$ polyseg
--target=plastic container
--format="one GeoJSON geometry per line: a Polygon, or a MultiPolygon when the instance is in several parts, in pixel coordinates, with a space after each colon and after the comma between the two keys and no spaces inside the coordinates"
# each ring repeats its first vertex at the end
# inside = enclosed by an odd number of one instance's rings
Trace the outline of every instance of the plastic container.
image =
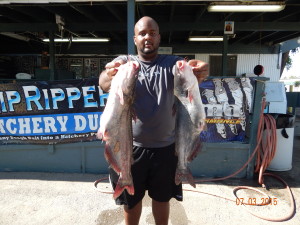
{"type": "Polygon", "coordinates": [[[292,128],[288,128],[276,129],[277,140],[277,144],[275,156],[274,157],[267,169],[267,170],[276,171],[287,171],[292,169],[293,148],[294,132],[294,127],[292,128]]]}

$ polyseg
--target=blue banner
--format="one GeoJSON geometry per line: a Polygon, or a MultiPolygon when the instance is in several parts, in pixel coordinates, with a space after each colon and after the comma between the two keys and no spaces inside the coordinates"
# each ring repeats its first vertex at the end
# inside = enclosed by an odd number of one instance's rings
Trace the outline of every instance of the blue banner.
{"type": "MultiPolygon", "coordinates": [[[[19,83],[0,84],[0,144],[18,143],[23,144],[46,144],[65,143],[85,141],[97,141],[96,134],[100,126],[100,118],[105,106],[108,97],[108,93],[104,93],[98,86],[98,79],[96,78],[82,80],[48,81],[34,81],[19,83]]],[[[206,114],[207,130],[201,133],[200,137],[203,142],[211,142],[244,141],[252,106],[253,98],[253,82],[255,81],[248,78],[217,78],[204,81],[200,86],[200,91],[206,114]]]]}
{"type": "Polygon", "coordinates": [[[0,84],[0,143],[5,144],[10,143],[35,144],[48,144],[96,140],[96,134],[100,124],[100,118],[105,106],[108,94],[103,92],[98,86],[98,79],[93,78],[85,80],[46,81],[36,82],[32,81],[24,83],[4,84],[0,84]]]}

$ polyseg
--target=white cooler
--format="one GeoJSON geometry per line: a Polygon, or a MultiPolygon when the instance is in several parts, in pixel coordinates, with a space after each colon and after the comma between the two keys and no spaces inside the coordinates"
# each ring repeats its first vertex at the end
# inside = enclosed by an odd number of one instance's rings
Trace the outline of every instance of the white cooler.
{"type": "Polygon", "coordinates": [[[276,130],[277,140],[277,146],[275,155],[269,166],[266,170],[277,171],[287,171],[292,169],[292,160],[293,150],[294,132],[294,128],[286,128],[285,127],[288,138],[283,137],[281,133],[283,129],[278,129],[276,130]]]}

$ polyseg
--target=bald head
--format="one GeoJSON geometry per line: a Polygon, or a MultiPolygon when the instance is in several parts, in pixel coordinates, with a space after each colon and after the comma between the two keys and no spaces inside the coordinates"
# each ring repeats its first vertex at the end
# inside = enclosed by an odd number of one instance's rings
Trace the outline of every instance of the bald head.
{"type": "Polygon", "coordinates": [[[138,54],[141,60],[148,61],[155,59],[158,53],[159,43],[160,45],[160,40],[159,27],[157,23],[153,18],[146,16],[147,17],[142,17],[136,24],[134,30],[134,42],[137,48],[138,54]]]}
{"type": "Polygon", "coordinates": [[[159,32],[159,27],[157,23],[153,18],[146,16],[143,17],[138,21],[137,22],[135,25],[134,29],[134,33],[137,34],[138,31],[143,27],[153,27],[151,28],[157,31],[158,34],[159,32]]]}

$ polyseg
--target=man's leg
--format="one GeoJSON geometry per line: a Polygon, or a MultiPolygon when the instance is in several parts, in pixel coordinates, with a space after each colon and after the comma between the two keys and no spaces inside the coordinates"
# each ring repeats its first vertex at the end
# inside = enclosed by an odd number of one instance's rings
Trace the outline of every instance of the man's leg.
{"type": "Polygon", "coordinates": [[[170,206],[169,202],[159,202],[152,199],[152,212],[155,220],[155,224],[158,225],[166,225],[168,224],[169,216],[170,206]]]}
{"type": "Polygon", "coordinates": [[[124,209],[125,224],[128,225],[138,225],[142,210],[142,201],[141,201],[135,205],[132,209],[129,209],[125,204],[124,209]]]}

